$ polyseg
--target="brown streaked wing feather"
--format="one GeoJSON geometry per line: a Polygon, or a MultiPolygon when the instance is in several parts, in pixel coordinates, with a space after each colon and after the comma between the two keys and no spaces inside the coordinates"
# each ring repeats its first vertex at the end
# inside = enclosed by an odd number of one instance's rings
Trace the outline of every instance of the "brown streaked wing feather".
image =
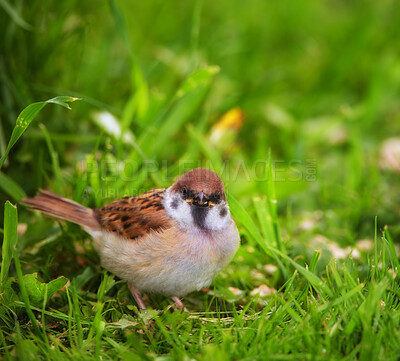
{"type": "Polygon", "coordinates": [[[163,204],[163,197],[166,189],[155,189],[136,197],[125,197],[119,200],[114,201],[95,211],[101,225],[107,230],[118,234],[132,240],[137,239],[152,231],[158,232],[167,229],[171,226],[169,218],[165,212],[163,204]]]}

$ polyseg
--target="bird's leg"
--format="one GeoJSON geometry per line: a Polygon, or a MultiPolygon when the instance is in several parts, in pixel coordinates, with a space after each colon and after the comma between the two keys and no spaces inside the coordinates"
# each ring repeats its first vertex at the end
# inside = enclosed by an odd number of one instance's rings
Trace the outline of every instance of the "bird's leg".
{"type": "Polygon", "coordinates": [[[180,298],[176,296],[173,296],[171,297],[172,299],[175,303],[178,309],[180,309],[182,311],[186,311],[184,306],[180,298]]]}
{"type": "Polygon", "coordinates": [[[138,305],[141,310],[146,310],[146,307],[143,300],[141,296],[141,293],[132,283],[128,282],[128,287],[131,293],[138,305]]]}

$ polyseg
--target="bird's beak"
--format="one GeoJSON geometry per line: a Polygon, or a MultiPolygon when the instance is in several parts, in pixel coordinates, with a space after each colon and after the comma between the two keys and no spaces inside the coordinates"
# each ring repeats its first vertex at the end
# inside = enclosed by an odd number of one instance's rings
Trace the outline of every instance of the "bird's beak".
{"type": "Polygon", "coordinates": [[[203,203],[204,195],[203,191],[201,191],[199,195],[199,203],[202,204],[203,203]]]}

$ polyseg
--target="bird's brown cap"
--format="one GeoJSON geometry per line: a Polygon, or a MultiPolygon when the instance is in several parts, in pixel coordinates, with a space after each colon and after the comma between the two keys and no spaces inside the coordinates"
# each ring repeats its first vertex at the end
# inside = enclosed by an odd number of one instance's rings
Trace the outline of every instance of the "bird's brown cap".
{"type": "Polygon", "coordinates": [[[206,198],[219,193],[222,199],[226,200],[225,196],[224,185],[221,179],[217,173],[207,168],[196,168],[183,174],[175,183],[171,188],[171,192],[181,192],[185,188],[190,191],[196,192],[194,194],[200,194],[200,192],[203,192],[206,198]]]}

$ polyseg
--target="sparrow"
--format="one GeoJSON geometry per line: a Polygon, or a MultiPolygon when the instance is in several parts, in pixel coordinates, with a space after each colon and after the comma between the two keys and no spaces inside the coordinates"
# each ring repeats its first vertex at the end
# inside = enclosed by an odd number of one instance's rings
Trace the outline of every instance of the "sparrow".
{"type": "Polygon", "coordinates": [[[130,196],[111,202],[98,209],[92,209],[48,191],[42,190],[33,198],[24,198],[22,203],[31,208],[52,216],[78,224],[93,238],[95,248],[99,253],[102,267],[126,281],[129,289],[140,309],[146,310],[141,293],[155,293],[171,297],[178,307],[183,310],[182,296],[208,286],[217,275],[230,261],[238,249],[240,240],[238,230],[231,217],[223,183],[218,174],[207,168],[197,168],[184,173],[170,188],[154,189],[137,196],[130,196]]]}

